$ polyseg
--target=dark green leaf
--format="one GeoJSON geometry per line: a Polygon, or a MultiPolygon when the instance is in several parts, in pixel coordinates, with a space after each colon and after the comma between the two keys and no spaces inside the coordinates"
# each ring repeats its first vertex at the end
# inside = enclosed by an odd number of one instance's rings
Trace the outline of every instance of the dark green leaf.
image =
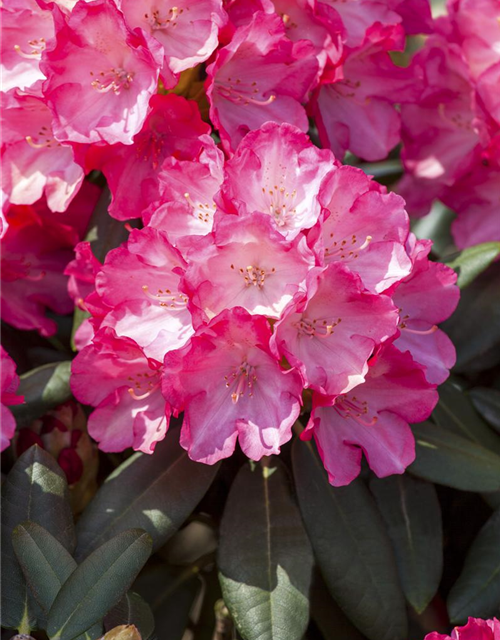
{"type": "Polygon", "coordinates": [[[500,490],[500,456],[481,446],[469,440],[429,422],[424,422],[412,427],[416,442],[416,460],[408,469],[414,475],[433,482],[465,491],[488,492],[500,490]]]}
{"type": "Polygon", "coordinates": [[[370,488],[375,497],[388,531],[395,553],[400,578],[406,598],[418,613],[423,612],[437,591],[441,576],[443,563],[441,510],[434,485],[405,475],[395,476],[383,479],[373,478],[370,483],[370,488]]]}
{"type": "Polygon", "coordinates": [[[359,479],[344,487],[331,487],[321,461],[314,451],[311,444],[297,440],[293,445],[292,458],[300,506],[318,564],[330,592],[345,613],[360,630],[371,640],[406,640],[407,625],[405,601],[399,581],[395,560],[390,541],[375,503],[364,483],[359,479]]]}
{"type": "Polygon", "coordinates": [[[218,467],[199,464],[189,460],[187,454],[178,444],[178,430],[171,430],[163,442],[158,444],[153,455],[139,453],[131,457],[110,475],[82,515],[77,525],[78,543],[76,557],[79,561],[105,541],[120,532],[133,527],[138,527],[147,531],[153,539],[154,550],[159,549],[187,518],[204,495],[214,478],[218,467]]]}
{"type": "Polygon", "coordinates": [[[52,456],[36,445],[26,451],[18,460],[13,467],[2,487],[2,626],[16,628],[25,633],[36,625],[37,619],[43,612],[31,595],[22,571],[15,555],[11,540],[12,532],[18,525],[27,520],[35,522],[46,529],[70,552],[74,549],[75,539],[73,519],[69,502],[66,477],[52,456]]]}
{"type": "Polygon", "coordinates": [[[495,263],[462,292],[460,301],[456,311],[442,326],[456,347],[457,355],[456,372],[473,372],[482,371],[494,366],[500,362],[500,297],[497,293],[500,289],[500,263],[495,263]]]}
{"type": "Polygon", "coordinates": [[[488,618],[493,616],[498,610],[500,599],[500,510],[497,510],[486,523],[474,541],[467,555],[462,573],[449,594],[448,605],[451,620],[456,623],[465,622],[469,616],[474,617],[488,618]]]}
{"type": "Polygon", "coordinates": [[[471,390],[469,393],[472,402],[477,410],[488,423],[498,432],[500,432],[500,390],[482,387],[478,387],[471,390]]]}
{"type": "Polygon", "coordinates": [[[46,364],[24,374],[20,377],[19,395],[24,395],[25,404],[13,406],[11,409],[16,419],[17,427],[27,426],[35,419],[43,415],[51,409],[67,401],[71,396],[69,382],[71,361],[46,364]]]}
{"type": "Polygon", "coordinates": [[[466,392],[454,380],[449,380],[439,387],[439,401],[433,413],[433,418],[442,427],[481,445],[500,456],[500,439],[481,418],[474,408],[466,392]]]}
{"type": "Polygon", "coordinates": [[[201,584],[196,566],[177,570],[163,564],[159,566],[148,567],[137,580],[134,587],[149,604],[154,618],[155,634],[160,638],[168,638],[168,640],[182,640],[189,622],[189,617],[194,601],[200,590],[201,584]]]}
{"type": "Polygon", "coordinates": [[[45,529],[34,522],[26,521],[16,527],[12,535],[13,547],[26,579],[33,594],[46,613],[48,613],[61,587],[77,566],[76,562],[60,542],[45,529]]]}
{"type": "Polygon", "coordinates": [[[350,621],[342,611],[339,606],[331,596],[324,581],[320,575],[315,575],[311,591],[311,616],[320,630],[324,640],[364,640],[364,636],[361,633],[350,621]]]}
{"type": "Polygon", "coordinates": [[[446,261],[449,267],[453,268],[457,272],[458,276],[457,284],[462,289],[466,287],[481,273],[491,264],[500,253],[500,242],[487,242],[464,249],[457,255],[446,261]]]}
{"type": "Polygon", "coordinates": [[[117,605],[109,611],[104,621],[106,632],[120,625],[135,625],[139,631],[143,640],[148,640],[153,633],[155,625],[153,612],[147,602],[137,593],[130,591],[123,596],[123,597],[117,605]]]}
{"type": "Polygon", "coordinates": [[[144,530],[132,529],[116,536],[97,549],[79,565],[62,587],[49,613],[47,631],[52,640],[73,640],[103,618],[120,600],[126,592],[151,554],[152,542],[150,537],[144,530]]]}
{"type": "Polygon", "coordinates": [[[270,468],[264,468],[257,464],[253,471],[246,464],[240,471],[231,489],[222,520],[218,558],[219,576],[224,600],[244,640],[300,640],[307,626],[309,615],[308,595],[313,561],[310,545],[301,520],[299,511],[291,496],[287,476],[280,463],[272,459],[270,468]]]}
{"type": "Polygon", "coordinates": [[[439,201],[434,201],[430,212],[425,216],[417,219],[413,219],[411,226],[412,230],[419,239],[428,238],[432,238],[433,242],[432,250],[434,254],[441,258],[456,250],[451,234],[451,225],[456,215],[439,201]]]}

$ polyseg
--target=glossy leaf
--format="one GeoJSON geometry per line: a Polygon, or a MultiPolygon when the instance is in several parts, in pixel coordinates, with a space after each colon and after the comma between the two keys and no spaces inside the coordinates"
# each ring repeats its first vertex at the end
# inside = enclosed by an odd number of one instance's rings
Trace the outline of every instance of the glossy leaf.
{"type": "Polygon", "coordinates": [[[134,625],[139,631],[143,640],[148,640],[153,633],[154,629],[154,616],[148,603],[137,593],[130,591],[123,596],[123,597],[115,607],[107,614],[104,622],[106,630],[109,631],[120,625],[134,625]]]}
{"type": "Polygon", "coordinates": [[[439,387],[439,401],[433,413],[433,419],[441,426],[475,442],[500,455],[500,438],[479,416],[467,394],[455,381],[449,380],[439,387]]]}
{"type": "Polygon", "coordinates": [[[482,387],[478,387],[470,390],[469,394],[472,402],[477,410],[488,423],[498,432],[500,432],[500,391],[496,389],[482,387]]]}
{"type": "Polygon", "coordinates": [[[370,488],[375,497],[394,548],[398,570],[404,592],[408,601],[418,613],[423,612],[437,591],[441,577],[443,564],[441,511],[435,488],[432,484],[413,478],[407,474],[382,479],[374,478],[370,481],[370,488]]]}
{"type": "Polygon", "coordinates": [[[416,442],[416,458],[414,463],[409,467],[409,471],[414,475],[433,482],[465,491],[490,492],[500,490],[500,456],[485,448],[469,440],[429,422],[424,422],[412,427],[416,442]]]}
{"type": "Polygon", "coordinates": [[[152,567],[147,567],[135,583],[134,588],[150,606],[154,617],[155,635],[159,638],[168,638],[168,640],[182,640],[189,622],[189,615],[201,587],[197,566],[188,567],[181,570],[176,570],[165,564],[152,567]]]}
{"type": "Polygon", "coordinates": [[[309,615],[308,595],[310,584],[313,559],[309,542],[301,520],[300,513],[291,496],[287,475],[280,463],[272,458],[269,469],[256,464],[253,471],[247,464],[241,469],[231,489],[221,524],[218,560],[219,576],[224,600],[244,640],[301,640],[308,623],[309,615]]]}
{"type": "Polygon", "coordinates": [[[12,541],[15,552],[31,591],[46,613],[48,613],[61,587],[77,567],[77,563],[59,541],[45,529],[34,522],[27,521],[17,526],[12,535],[12,541]]]}
{"type": "Polygon", "coordinates": [[[365,636],[371,640],[407,640],[406,606],[398,575],[391,543],[374,500],[363,482],[359,478],[346,487],[331,487],[321,461],[310,444],[297,440],[294,444],[292,454],[294,472],[300,507],[319,567],[330,592],[344,612],[365,636]]]}
{"type": "Polygon", "coordinates": [[[2,626],[16,628],[25,633],[36,626],[38,617],[42,616],[42,611],[31,594],[13,548],[11,538],[14,529],[24,521],[30,520],[42,526],[58,540],[67,551],[72,552],[75,542],[73,519],[69,503],[68,488],[65,475],[52,456],[35,444],[24,452],[14,465],[2,487],[2,626]]]}
{"type": "Polygon", "coordinates": [[[186,452],[178,444],[178,431],[173,429],[157,446],[154,455],[135,454],[113,472],[107,479],[83,513],[77,525],[78,543],[76,557],[79,561],[111,537],[129,528],[138,527],[148,532],[152,538],[154,551],[159,549],[187,518],[207,491],[217,472],[218,465],[211,466],[195,463],[189,459],[186,452]]]}
{"type": "Polygon", "coordinates": [[[41,416],[51,409],[67,401],[71,396],[69,382],[71,362],[66,361],[46,364],[20,376],[20,385],[17,393],[25,397],[25,403],[11,407],[18,427],[29,425],[32,421],[41,416]]]}
{"type": "Polygon", "coordinates": [[[500,255],[500,242],[487,242],[464,249],[457,255],[447,261],[448,266],[454,269],[458,275],[457,283],[460,288],[464,288],[474,281],[477,276],[490,266],[495,259],[500,255]]]}
{"type": "Polygon", "coordinates": [[[453,316],[441,326],[451,339],[457,350],[457,361],[454,372],[473,372],[482,371],[492,367],[500,362],[500,297],[497,293],[500,289],[500,263],[495,263],[475,280],[469,287],[462,291],[460,302],[453,316]]]}
{"type": "Polygon", "coordinates": [[[491,617],[497,613],[500,600],[500,510],[497,510],[486,523],[474,541],[467,555],[462,573],[450,592],[448,600],[448,607],[451,620],[456,623],[465,622],[469,616],[485,618],[491,617]]]}
{"type": "Polygon", "coordinates": [[[150,537],[144,530],[132,529],[116,536],[97,549],[79,565],[62,587],[52,606],[48,618],[47,632],[52,640],[71,640],[88,629],[105,616],[120,600],[126,592],[151,554],[152,542],[150,537]]]}

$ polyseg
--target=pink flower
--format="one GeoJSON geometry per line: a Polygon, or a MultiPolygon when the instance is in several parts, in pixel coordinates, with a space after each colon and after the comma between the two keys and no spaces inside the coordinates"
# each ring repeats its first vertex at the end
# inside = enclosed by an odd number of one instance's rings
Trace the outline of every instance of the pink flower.
{"type": "Polygon", "coordinates": [[[247,131],[258,129],[265,121],[288,122],[306,132],[308,125],[305,109],[300,105],[305,100],[317,73],[318,65],[313,46],[309,41],[292,42],[286,37],[283,22],[276,14],[254,13],[251,24],[237,29],[229,45],[220,50],[214,63],[207,67],[208,78],[206,88],[210,106],[210,118],[219,130],[225,149],[235,149],[247,131]]]}
{"type": "Polygon", "coordinates": [[[185,410],[180,442],[193,460],[211,464],[234,453],[237,438],[244,453],[254,461],[265,455],[279,454],[280,446],[291,438],[291,428],[300,411],[302,386],[298,374],[293,371],[283,371],[269,350],[270,327],[263,316],[251,316],[241,308],[225,310],[208,325],[197,332],[183,349],[167,354],[162,382],[162,392],[176,414],[185,410]]]}
{"type": "Polygon", "coordinates": [[[0,67],[2,72],[2,91],[6,92],[14,88],[27,89],[45,78],[39,67],[41,55],[54,36],[54,26],[51,11],[43,10],[35,0],[16,0],[18,1],[4,3],[0,10],[2,24],[1,63],[0,67]]]}
{"type": "Polygon", "coordinates": [[[202,321],[208,321],[227,308],[239,306],[254,314],[261,314],[273,318],[279,318],[284,308],[303,284],[307,273],[314,264],[314,256],[307,246],[303,236],[289,243],[273,228],[269,214],[255,213],[244,217],[227,215],[219,221],[214,233],[193,242],[192,248],[186,254],[188,262],[184,283],[187,291],[192,300],[193,312],[202,321]]]}
{"type": "Polygon", "coordinates": [[[459,181],[445,192],[442,198],[443,202],[458,214],[452,225],[452,233],[455,243],[459,249],[490,241],[500,241],[500,233],[498,201],[498,193],[500,181],[500,167],[493,165],[486,167],[479,162],[470,172],[462,176],[459,181]]]}
{"type": "Polygon", "coordinates": [[[97,273],[101,270],[102,266],[93,254],[90,242],[80,242],[74,247],[75,255],[75,259],[68,263],[63,274],[69,276],[68,285],[68,293],[76,305],[85,311],[86,308],[84,302],[85,298],[93,292],[95,288],[95,280],[97,273]]]}
{"type": "Polygon", "coordinates": [[[99,195],[99,188],[86,182],[65,213],[57,214],[49,211],[44,202],[40,201],[32,206],[11,206],[6,213],[8,228],[2,240],[1,286],[1,315],[3,320],[20,329],[28,330],[37,329],[41,335],[48,336],[55,333],[57,326],[55,322],[45,317],[46,307],[61,315],[72,312],[73,304],[67,293],[67,279],[63,273],[66,266],[73,256],[73,248],[83,235],[96,201],[99,195]]]}
{"type": "Polygon", "coordinates": [[[11,204],[33,204],[45,194],[48,206],[53,211],[60,212],[65,211],[80,187],[84,178],[83,168],[75,160],[72,147],[58,142],[54,137],[52,129],[52,117],[49,109],[41,98],[14,90],[3,96],[2,124],[3,134],[2,154],[3,172],[3,188],[11,204]]]}
{"type": "Polygon", "coordinates": [[[146,357],[142,349],[130,338],[120,338],[108,327],[99,331],[94,338],[93,343],[87,346],[77,355],[72,364],[71,390],[79,401],[97,408],[92,413],[88,422],[88,433],[96,440],[103,451],[121,451],[129,447],[148,453],[152,453],[157,442],[163,439],[168,427],[170,412],[160,392],[161,363],[146,357]]]}
{"type": "Polygon", "coordinates": [[[149,204],[159,199],[159,187],[158,178],[163,161],[172,154],[181,159],[192,159],[198,155],[204,144],[200,137],[210,131],[210,126],[201,120],[197,104],[174,94],[166,95],[159,94],[152,97],[149,105],[150,112],[141,131],[134,136],[132,144],[96,145],[90,148],[86,158],[87,169],[100,169],[106,177],[112,194],[112,201],[108,211],[112,216],[120,220],[140,217],[149,204]]]}
{"type": "Polygon", "coordinates": [[[414,57],[414,64],[419,67],[424,75],[424,87],[421,97],[416,103],[402,106],[403,129],[402,136],[404,145],[402,157],[407,173],[401,183],[399,190],[407,202],[411,214],[421,215],[427,213],[434,198],[440,197],[477,161],[477,157],[481,152],[481,138],[485,135],[484,123],[476,116],[474,87],[471,85],[467,68],[463,60],[460,50],[437,36],[432,36],[426,43],[423,49],[414,57]]]}
{"type": "Polygon", "coordinates": [[[385,188],[372,180],[361,170],[350,166],[341,166],[330,174],[322,190],[321,199],[325,209],[325,215],[308,236],[308,242],[326,265],[339,261],[360,276],[365,287],[373,293],[381,293],[410,273],[412,264],[406,252],[405,244],[408,236],[409,222],[403,199],[393,193],[386,193],[385,188]]]}
{"type": "Polygon", "coordinates": [[[368,371],[368,360],[376,347],[397,332],[398,312],[389,298],[365,293],[360,280],[340,264],[332,264],[319,274],[311,273],[308,279],[307,293],[298,293],[287,307],[276,325],[271,343],[273,352],[286,358],[288,362],[300,372],[305,386],[329,396],[345,393],[363,382],[368,371]]]}
{"type": "Polygon", "coordinates": [[[53,9],[56,25],[56,45],[49,50],[44,51],[40,66],[47,79],[43,85],[43,93],[53,114],[53,128],[55,136],[61,142],[93,143],[98,142],[132,144],[133,138],[141,129],[148,112],[149,99],[156,91],[158,75],[162,63],[163,51],[160,44],[140,30],[131,31],[114,2],[106,0],[94,0],[90,2],[79,0],[67,20],[57,8],[53,9]]]}
{"type": "Polygon", "coordinates": [[[16,427],[16,422],[14,417],[8,407],[9,406],[20,404],[24,402],[24,397],[16,394],[17,389],[19,385],[19,378],[16,372],[16,364],[0,344],[0,368],[1,390],[1,420],[0,443],[0,451],[4,451],[9,445],[10,441],[14,435],[16,427]]]}
{"type": "Polygon", "coordinates": [[[442,264],[428,261],[428,256],[432,243],[428,241],[416,241],[412,238],[413,247],[412,256],[414,261],[412,272],[404,281],[394,287],[392,294],[393,301],[400,308],[400,322],[401,336],[393,343],[402,351],[409,351],[416,362],[424,366],[427,380],[433,384],[440,384],[446,380],[449,375],[449,369],[455,364],[456,356],[454,347],[448,336],[436,326],[447,319],[454,311],[459,301],[459,290],[456,285],[457,275],[452,269],[442,264]]]}
{"type": "Polygon", "coordinates": [[[274,227],[287,239],[292,240],[303,230],[311,228],[317,221],[321,211],[318,195],[325,178],[335,168],[335,159],[329,150],[321,150],[311,144],[307,136],[291,125],[268,122],[258,130],[248,133],[240,144],[235,154],[226,164],[225,170],[226,177],[222,191],[227,208],[234,207],[241,213],[261,212],[269,215],[274,227]]]}
{"type": "Polygon", "coordinates": [[[414,439],[408,424],[423,421],[429,416],[438,400],[438,395],[434,386],[426,382],[422,369],[414,362],[409,354],[402,354],[390,344],[382,352],[371,367],[364,383],[347,393],[336,397],[333,401],[317,396],[309,424],[301,437],[306,440],[314,436],[331,484],[338,486],[348,485],[359,474],[362,454],[366,457],[370,467],[379,478],[394,474],[401,474],[415,458],[414,439]]]}
{"type": "Polygon", "coordinates": [[[109,252],[102,268],[96,276],[96,291],[102,302],[109,310],[101,320],[99,326],[111,326],[118,335],[133,339],[144,351],[147,356],[162,361],[167,351],[181,347],[193,333],[191,315],[187,307],[188,297],[179,289],[180,279],[187,264],[180,254],[169,242],[164,232],[148,227],[141,230],[133,230],[126,245],[109,252]]]}
{"type": "Polygon", "coordinates": [[[207,60],[218,45],[218,32],[227,19],[220,0],[198,0],[194,3],[187,0],[176,0],[174,7],[172,2],[163,7],[152,0],[120,0],[120,7],[128,24],[132,29],[139,27],[160,43],[164,50],[164,62],[162,77],[168,89],[176,84],[176,75],[207,60]]]}
{"type": "Polygon", "coordinates": [[[380,160],[386,157],[391,149],[398,144],[400,137],[400,117],[394,107],[394,103],[409,102],[414,100],[417,94],[417,80],[413,69],[395,66],[387,51],[402,49],[404,40],[394,39],[394,33],[391,28],[382,29],[374,27],[360,46],[348,53],[342,67],[342,76],[335,82],[322,85],[311,108],[315,118],[322,144],[332,149],[337,158],[341,159],[347,150],[368,161],[380,160]]]}
{"type": "Polygon", "coordinates": [[[484,71],[500,61],[499,49],[500,39],[497,26],[500,15],[500,8],[496,0],[449,0],[448,5],[449,17],[440,20],[439,27],[445,37],[454,40],[459,43],[473,78],[478,79],[484,71]]]}
{"type": "Polygon", "coordinates": [[[203,148],[196,160],[179,160],[173,156],[166,158],[158,175],[160,200],[151,204],[143,216],[144,222],[155,228],[166,231],[170,241],[177,246],[185,237],[206,235],[212,231],[214,216],[216,209],[215,196],[219,190],[223,180],[224,157],[209,135],[204,135],[199,138],[203,148]]]}
{"type": "Polygon", "coordinates": [[[451,635],[441,634],[437,632],[433,632],[427,635],[424,640],[500,640],[500,621],[495,618],[489,620],[485,620],[469,617],[466,625],[461,627],[455,627],[451,633],[451,635]]]}

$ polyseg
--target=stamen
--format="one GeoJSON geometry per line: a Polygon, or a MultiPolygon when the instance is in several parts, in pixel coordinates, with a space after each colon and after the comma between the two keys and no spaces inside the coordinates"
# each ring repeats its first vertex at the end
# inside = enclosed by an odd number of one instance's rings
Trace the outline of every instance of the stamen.
{"type": "Polygon", "coordinates": [[[160,387],[160,382],[157,382],[156,384],[152,386],[149,390],[144,393],[140,395],[137,395],[134,389],[131,386],[128,390],[129,394],[131,395],[134,400],[142,400],[147,398],[153,393],[160,387]]]}
{"type": "Polygon", "coordinates": [[[404,322],[400,326],[400,328],[408,332],[409,333],[417,335],[429,335],[434,333],[438,330],[438,326],[437,325],[433,325],[430,329],[426,330],[419,330],[409,329],[404,322]]]}

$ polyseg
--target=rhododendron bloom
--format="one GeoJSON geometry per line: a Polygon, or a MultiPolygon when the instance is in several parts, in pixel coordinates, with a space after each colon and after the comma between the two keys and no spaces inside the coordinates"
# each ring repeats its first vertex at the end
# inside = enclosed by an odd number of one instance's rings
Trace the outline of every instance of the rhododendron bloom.
{"type": "Polygon", "coordinates": [[[454,347],[448,336],[436,326],[447,319],[454,311],[459,301],[459,291],[456,285],[457,273],[445,265],[429,261],[427,256],[431,248],[430,241],[418,241],[414,244],[412,255],[414,262],[411,274],[394,288],[392,295],[393,300],[400,310],[400,322],[401,336],[393,343],[402,351],[409,351],[417,362],[424,366],[427,379],[434,384],[440,384],[445,381],[449,374],[449,369],[455,364],[456,356],[454,347]]]}
{"type": "Polygon", "coordinates": [[[160,44],[140,30],[131,31],[115,4],[106,0],[95,0],[91,2],[79,1],[67,19],[55,8],[56,30],[56,43],[54,47],[43,52],[40,66],[47,79],[43,85],[43,93],[53,114],[53,130],[57,140],[84,143],[100,142],[132,144],[133,138],[141,129],[147,114],[149,100],[156,90],[159,69],[162,63],[163,51],[160,44]]]}
{"type": "Polygon", "coordinates": [[[258,12],[254,16],[250,24],[239,28],[235,33],[229,45],[219,51],[216,60],[207,69],[207,93],[210,103],[210,115],[212,122],[218,127],[224,146],[229,149],[234,149],[248,131],[257,129],[267,121],[288,122],[305,131],[308,125],[306,114],[302,105],[317,73],[318,63],[312,54],[313,46],[308,40],[293,43],[286,38],[283,22],[277,15],[258,12]]]}
{"type": "Polygon", "coordinates": [[[200,137],[210,131],[210,127],[201,120],[197,104],[176,95],[156,95],[152,97],[149,106],[151,110],[141,130],[133,139],[133,144],[95,145],[91,147],[86,157],[87,169],[100,169],[105,175],[112,194],[112,201],[108,211],[112,216],[121,220],[140,217],[143,211],[151,201],[156,201],[159,197],[159,186],[158,177],[163,161],[172,155],[182,159],[192,159],[198,155],[204,143],[200,137]]]}
{"type": "Polygon", "coordinates": [[[1,406],[1,416],[0,451],[4,451],[9,445],[10,441],[14,435],[16,427],[16,422],[11,412],[8,407],[14,405],[20,404],[24,402],[24,397],[16,394],[19,384],[19,378],[16,373],[16,364],[0,344],[0,354],[1,406]]]}
{"type": "Polygon", "coordinates": [[[111,326],[118,335],[131,338],[142,347],[146,355],[161,361],[168,350],[178,348],[184,344],[193,332],[191,315],[187,307],[188,298],[179,288],[180,279],[186,264],[179,252],[171,245],[163,232],[148,227],[142,230],[133,230],[126,245],[109,252],[102,268],[96,276],[96,290],[105,305],[111,309],[102,320],[101,326],[111,326]]]}
{"type": "Polygon", "coordinates": [[[168,425],[170,413],[160,392],[161,363],[145,356],[143,350],[130,338],[119,338],[110,328],[104,328],[97,333],[92,344],[87,346],[77,355],[72,364],[71,388],[74,395],[81,402],[96,407],[88,420],[88,432],[99,444],[100,448],[105,451],[121,451],[129,447],[148,453],[153,451],[156,443],[164,438],[168,425]]]}
{"type": "Polygon", "coordinates": [[[360,169],[347,166],[341,166],[330,174],[321,196],[325,211],[324,219],[309,234],[308,241],[325,264],[340,262],[359,275],[367,289],[373,292],[381,293],[410,273],[411,262],[405,248],[409,227],[409,219],[404,207],[404,201],[393,193],[386,193],[384,188],[368,178],[360,169]]]}
{"type": "Polygon", "coordinates": [[[332,264],[317,276],[313,271],[308,279],[307,294],[297,294],[285,310],[275,326],[275,333],[272,339],[275,350],[300,372],[305,385],[330,396],[346,392],[363,382],[368,369],[368,359],[376,347],[397,332],[398,312],[389,298],[365,293],[360,280],[341,265],[332,264]]]}
{"type": "Polygon", "coordinates": [[[120,7],[130,28],[139,27],[160,43],[164,50],[164,65],[162,76],[168,87],[174,86],[176,81],[175,75],[208,59],[218,45],[218,31],[227,19],[220,0],[178,0],[159,4],[153,0],[120,0],[120,7]]]}
{"type": "Polygon", "coordinates": [[[1,315],[3,320],[20,329],[29,330],[35,329],[45,336],[54,334],[57,327],[55,321],[45,317],[46,307],[60,314],[70,313],[74,308],[67,292],[67,277],[62,273],[73,256],[73,248],[81,238],[85,230],[99,193],[99,189],[90,183],[86,183],[71,204],[66,212],[58,214],[49,211],[42,200],[33,206],[23,205],[12,206],[5,212],[9,226],[1,241],[2,247],[1,274],[1,315]]]}
{"type": "Polygon", "coordinates": [[[454,628],[450,635],[433,632],[426,635],[424,640],[500,640],[500,621],[495,618],[489,620],[485,620],[469,617],[466,625],[454,628]]]}
{"type": "Polygon", "coordinates": [[[65,211],[80,187],[84,178],[83,168],[75,160],[72,146],[62,144],[55,140],[52,128],[52,117],[49,109],[42,98],[26,94],[14,90],[2,96],[2,148],[3,177],[2,188],[12,204],[33,204],[45,194],[49,209],[58,212],[65,211]]]}
{"type": "Polygon", "coordinates": [[[185,237],[208,234],[212,231],[214,217],[217,206],[214,200],[223,180],[223,172],[224,158],[222,153],[208,135],[200,136],[203,148],[196,160],[179,160],[174,157],[168,157],[164,162],[158,175],[160,197],[160,201],[153,203],[143,215],[144,222],[158,229],[166,231],[170,241],[175,245],[185,237]]]}
{"type": "Polygon", "coordinates": [[[282,235],[291,240],[303,230],[311,228],[316,222],[321,211],[318,195],[324,178],[333,170],[335,161],[330,151],[317,149],[306,136],[290,125],[269,122],[263,125],[259,130],[249,133],[240,144],[235,154],[226,164],[226,178],[223,188],[224,199],[239,210],[248,213],[259,212],[269,214],[274,226],[282,235]]]}
{"type": "Polygon", "coordinates": [[[241,308],[225,310],[206,327],[199,330],[183,349],[169,353],[165,358],[162,388],[165,397],[176,413],[185,410],[180,442],[193,460],[212,464],[234,453],[237,438],[244,453],[255,461],[266,455],[278,454],[281,446],[291,438],[291,428],[300,411],[302,384],[296,371],[284,371],[269,350],[270,327],[264,317],[251,316],[241,308]]]}
{"type": "Polygon", "coordinates": [[[54,24],[50,11],[45,10],[34,0],[21,0],[15,3],[5,2],[0,9],[0,15],[2,23],[1,63],[2,81],[2,91],[6,92],[14,88],[26,89],[34,85],[45,77],[39,66],[41,55],[54,36],[54,24]]]}
{"type": "Polygon", "coordinates": [[[347,485],[359,474],[362,454],[366,457],[370,467],[378,477],[402,473],[415,457],[414,439],[408,424],[425,420],[430,414],[439,398],[434,386],[427,382],[421,367],[414,362],[409,354],[402,354],[390,344],[378,356],[375,363],[370,368],[365,382],[348,393],[340,395],[332,402],[315,395],[315,405],[307,428],[302,435],[303,440],[314,437],[331,483],[335,486],[347,485]]]}
{"type": "Polygon", "coordinates": [[[64,271],[65,275],[69,276],[68,285],[68,293],[78,307],[85,310],[84,299],[94,291],[95,287],[95,280],[97,273],[101,270],[102,266],[93,254],[90,242],[80,242],[75,247],[75,259],[68,263],[64,271]]]}
{"type": "Polygon", "coordinates": [[[386,49],[401,49],[403,44],[392,40],[392,32],[382,32],[370,35],[362,46],[349,54],[343,64],[343,78],[333,83],[324,84],[319,91],[316,102],[312,108],[323,145],[331,148],[340,160],[348,150],[366,160],[372,161],[384,159],[391,149],[398,144],[400,136],[400,116],[394,107],[395,103],[414,101],[417,92],[415,74],[411,68],[396,67],[386,49]]]}
{"type": "Polygon", "coordinates": [[[304,236],[289,243],[273,228],[270,218],[267,214],[255,213],[244,217],[228,215],[220,221],[214,233],[197,241],[187,253],[188,265],[184,281],[193,301],[193,314],[198,309],[202,318],[209,320],[228,307],[239,306],[254,314],[261,314],[277,319],[286,305],[303,284],[308,271],[314,264],[314,256],[308,248],[304,236]]]}

